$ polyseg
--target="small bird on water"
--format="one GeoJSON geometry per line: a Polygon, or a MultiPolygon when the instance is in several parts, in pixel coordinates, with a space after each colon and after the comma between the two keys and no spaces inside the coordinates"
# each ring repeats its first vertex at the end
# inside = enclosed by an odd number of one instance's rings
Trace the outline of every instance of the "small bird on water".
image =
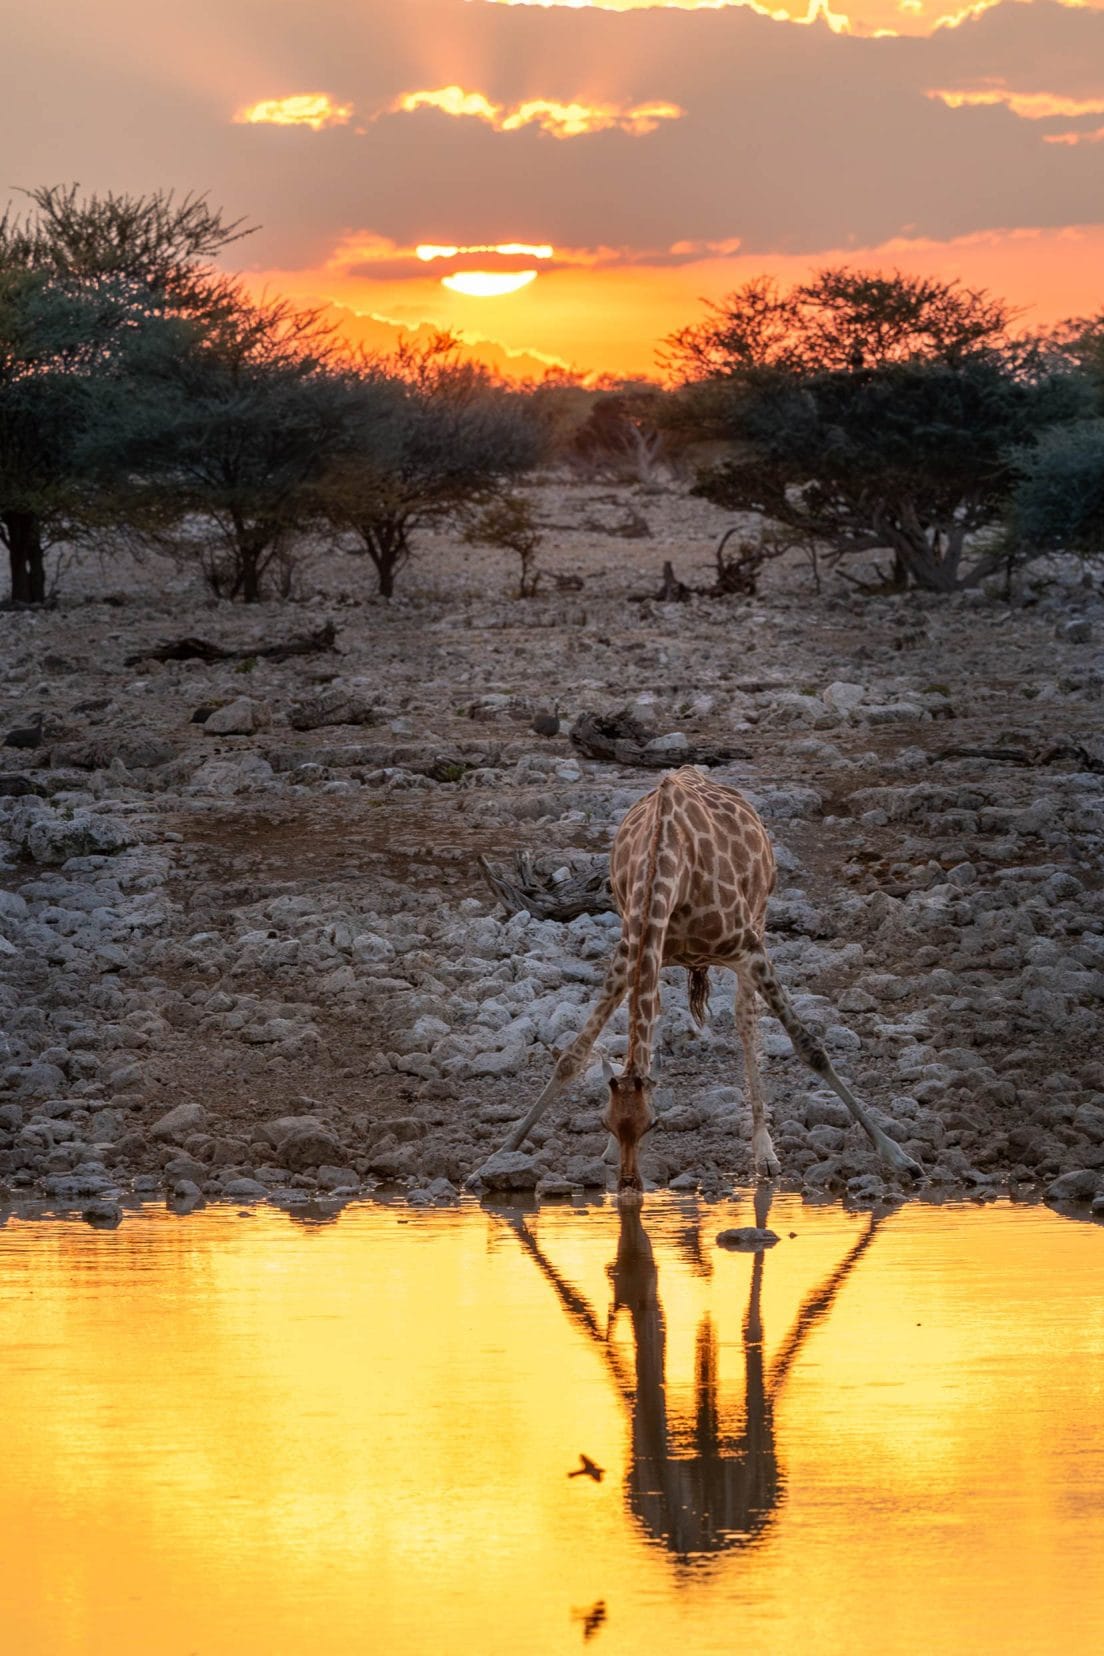
{"type": "Polygon", "coordinates": [[[586,1475],[596,1482],[601,1482],[605,1469],[599,1466],[585,1454],[580,1453],[580,1467],[567,1473],[568,1479],[586,1475]]]}
{"type": "Polygon", "coordinates": [[[571,1609],[572,1620],[581,1621],[583,1625],[583,1636],[584,1642],[588,1642],[601,1627],[607,1619],[607,1608],[604,1600],[600,1600],[587,1609],[571,1609]]]}

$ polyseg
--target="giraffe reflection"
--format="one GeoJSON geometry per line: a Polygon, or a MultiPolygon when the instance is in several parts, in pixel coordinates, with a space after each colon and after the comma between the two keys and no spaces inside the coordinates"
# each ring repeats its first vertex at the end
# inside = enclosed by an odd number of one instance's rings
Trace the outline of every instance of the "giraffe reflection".
{"type": "MultiPolygon", "coordinates": [[[[784,1492],[773,1413],[781,1390],[810,1331],[830,1311],[846,1279],[873,1241],[881,1220],[873,1217],[837,1268],[806,1297],[772,1365],[766,1364],[761,1306],[766,1254],[753,1257],[750,1293],[743,1324],[745,1387],[742,1414],[731,1420],[720,1397],[717,1333],[711,1317],[705,1314],[697,1329],[693,1410],[690,1420],[670,1416],[666,1396],[666,1329],[653,1250],[638,1206],[620,1207],[618,1252],[608,1269],[614,1298],[605,1332],[587,1301],[560,1275],[522,1219],[515,1222],[515,1232],[555,1290],[569,1318],[599,1346],[629,1415],[632,1447],[626,1498],[635,1517],[648,1536],[679,1556],[707,1554],[753,1544],[769,1524],[784,1492]],[[611,1337],[618,1314],[624,1309],[632,1320],[636,1372],[631,1374],[611,1337]]],[[[699,1219],[680,1243],[704,1271],[699,1219]]],[[[756,1223],[764,1227],[769,1213],[770,1191],[761,1187],[756,1197],[756,1223]]]]}

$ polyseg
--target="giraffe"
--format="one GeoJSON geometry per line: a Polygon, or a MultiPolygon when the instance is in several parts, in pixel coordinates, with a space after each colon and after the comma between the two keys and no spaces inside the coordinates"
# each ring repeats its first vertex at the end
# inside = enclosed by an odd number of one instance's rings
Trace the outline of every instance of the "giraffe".
{"type": "Polygon", "coordinates": [[[517,1149],[553,1099],[581,1073],[604,1026],[627,994],[629,998],[628,1045],[620,1077],[604,1062],[610,1091],[604,1122],[620,1150],[619,1193],[630,1200],[643,1189],[638,1160],[639,1141],[656,1124],[651,1070],[654,1035],[660,1012],[660,968],[679,964],[688,970],[691,1013],[700,1025],[708,1001],[710,966],[729,967],[736,977],[735,1020],[745,1057],[746,1083],[752,1118],[752,1156],[757,1177],[778,1175],[780,1166],[770,1135],[756,1052],[756,994],[760,995],[787,1032],[799,1059],[838,1095],[891,1170],[916,1176],[923,1171],[871,1116],[835,1070],[818,1038],[802,1023],[767,954],[763,941],[766,906],[775,881],[774,857],[767,831],[752,806],[736,791],[712,780],[694,766],[670,772],[628,811],[615,836],[610,855],[611,884],[623,927],[597,1002],[578,1036],[561,1054],[548,1083],[524,1119],[512,1131],[502,1149],[517,1149]]]}

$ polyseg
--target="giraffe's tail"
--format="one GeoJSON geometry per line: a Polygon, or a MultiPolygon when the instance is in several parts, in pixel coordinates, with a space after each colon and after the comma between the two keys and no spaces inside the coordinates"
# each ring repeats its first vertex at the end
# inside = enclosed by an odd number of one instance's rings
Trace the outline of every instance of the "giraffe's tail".
{"type": "Polygon", "coordinates": [[[704,1024],[709,1004],[710,987],[708,968],[691,968],[687,970],[689,1010],[696,1025],[701,1028],[704,1024]]]}

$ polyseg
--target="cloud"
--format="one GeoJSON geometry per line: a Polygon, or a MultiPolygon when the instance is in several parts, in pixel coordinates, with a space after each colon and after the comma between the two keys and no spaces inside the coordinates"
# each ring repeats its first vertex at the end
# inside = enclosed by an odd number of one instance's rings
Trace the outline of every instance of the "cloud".
{"type": "MultiPolygon", "coordinates": [[[[610,11],[406,0],[404,38],[389,37],[391,86],[385,91],[380,50],[362,49],[372,74],[371,91],[330,73],[331,96],[379,117],[322,133],[299,146],[281,144],[271,164],[260,155],[265,129],[237,127],[242,151],[228,159],[241,187],[237,199],[267,226],[256,257],[267,265],[320,262],[342,225],[368,225],[396,246],[548,243],[558,249],[607,249],[628,263],[674,248],[737,242],[748,255],[879,244],[903,232],[942,240],[989,228],[1088,222],[1101,216],[1097,145],[1041,142],[1044,132],[1078,128],[1087,117],[1018,118],[1008,100],[1044,97],[1049,110],[1104,100],[1104,12],[1047,3],[1005,3],[927,38],[864,38],[775,22],[746,9],[610,11]],[[567,142],[548,141],[566,126],[547,114],[576,104],[613,122],[567,142]],[[642,139],[624,128],[657,103],[682,110],[642,139]],[[949,106],[946,94],[1001,93],[997,101],[949,106]],[[417,44],[426,74],[411,75],[417,44]],[[413,110],[386,113],[404,100],[413,110]]],[[[393,25],[373,7],[371,29],[393,25]]]]}
{"type": "Polygon", "coordinates": [[[420,261],[427,263],[442,259],[454,259],[458,257],[482,256],[490,254],[510,258],[520,257],[526,259],[552,259],[555,250],[548,244],[535,245],[522,243],[504,243],[500,244],[480,244],[461,246],[441,246],[430,244],[422,244],[415,248],[415,255],[420,261]]]}
{"type": "MultiPolygon", "coordinates": [[[[920,0],[840,0],[835,8],[829,0],[741,0],[487,0],[491,4],[509,7],[535,7],[543,9],[591,10],[618,13],[665,10],[691,12],[741,9],[770,19],[800,26],[822,25],[833,32],[867,36],[930,34],[941,27],[952,27],[997,5],[1000,0],[967,0],[966,4],[943,11],[920,0]]],[[[1090,4],[1093,0],[1065,0],[1069,5],[1090,4]]]]}
{"type": "Polygon", "coordinates": [[[1050,92],[1019,92],[1002,85],[992,85],[966,90],[931,90],[926,95],[930,98],[940,100],[950,108],[1000,106],[1008,108],[1014,115],[1027,120],[1046,120],[1057,116],[1068,117],[1104,114],[1104,96],[1093,98],[1078,98],[1050,92]]]}
{"type": "Polygon", "coordinates": [[[302,126],[314,131],[347,124],[353,115],[353,105],[336,103],[327,93],[300,93],[277,99],[265,99],[239,110],[233,117],[235,124],[290,126],[302,126]]]}
{"type": "MultiPolygon", "coordinates": [[[[186,14],[148,8],[148,0],[103,0],[91,15],[79,0],[39,0],[14,12],[0,66],[0,137],[7,185],[75,178],[95,190],[202,189],[229,214],[263,225],[228,261],[343,297],[388,285],[387,314],[429,320],[436,306],[501,307],[508,344],[537,343],[593,360],[602,341],[649,338],[648,312],[632,308],[648,283],[716,293],[732,273],[904,240],[954,250],[979,233],[1049,232],[1102,220],[1100,115],[1060,113],[1104,101],[1104,11],[1041,0],[1001,2],[953,27],[931,27],[957,0],[922,0],[924,13],[900,12],[898,0],[831,0],[869,32],[791,25],[742,6],[611,10],[447,0],[406,0],[393,7],[346,0],[273,8],[260,41],[257,0],[203,0],[186,14]],[[512,244],[556,249],[548,261],[493,252],[467,262],[491,272],[538,268],[538,280],[502,301],[462,298],[439,285],[463,263],[419,262],[418,246],[500,249],[512,244]],[[279,92],[328,99],[313,119],[278,133],[265,121],[230,123],[229,111],[283,106],[279,92]],[[389,114],[397,99],[453,87],[478,102],[460,117],[430,106],[389,114]],[[561,142],[549,110],[613,111],[610,124],[561,142]],[[657,103],[681,110],[641,139],[630,126],[657,103]],[[997,101],[950,104],[939,93],[1002,92],[997,101]],[[1011,99],[1044,98],[1052,114],[1018,115],[1011,99]],[[873,39],[868,26],[894,25],[911,32],[873,39]],[[52,119],[40,96],[45,85],[66,119],[52,119]]],[[[1060,257],[1086,261],[1088,244],[1070,244],[1060,257]]]]}
{"type": "Polygon", "coordinates": [[[432,90],[404,92],[390,106],[391,113],[413,113],[428,108],[456,118],[471,118],[486,122],[495,132],[512,133],[532,125],[556,138],[565,139],[613,129],[639,136],[654,132],[661,121],[677,120],[686,112],[676,104],[658,100],[625,107],[610,103],[585,102],[577,99],[567,102],[541,97],[530,98],[511,106],[492,102],[484,93],[467,91],[455,84],[432,90]]]}
{"type": "Polygon", "coordinates": [[[1104,126],[1089,130],[1072,131],[1044,134],[1044,143],[1066,145],[1093,144],[1104,142],[1104,126]]]}

